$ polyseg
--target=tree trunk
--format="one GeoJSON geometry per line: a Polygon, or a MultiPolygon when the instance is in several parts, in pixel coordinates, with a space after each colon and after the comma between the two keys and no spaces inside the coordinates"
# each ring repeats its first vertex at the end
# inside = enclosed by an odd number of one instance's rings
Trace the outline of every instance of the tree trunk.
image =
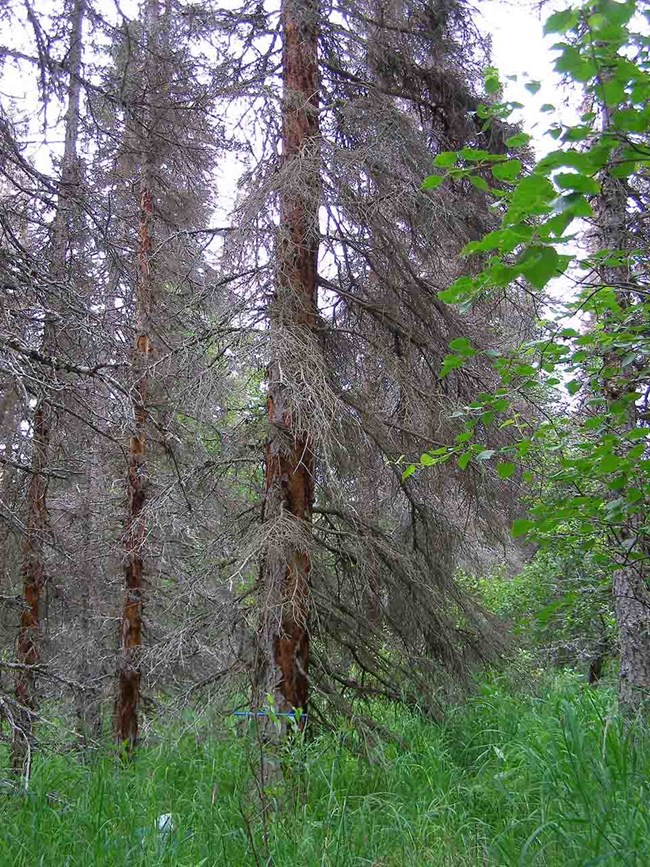
{"type": "Polygon", "coordinates": [[[133,353],[132,367],[135,379],[132,389],[132,397],[134,418],[132,434],[129,441],[127,476],[127,521],[124,539],[125,560],[124,581],[125,588],[122,613],[120,652],[118,663],[118,695],[115,712],[115,735],[117,743],[126,743],[130,749],[136,747],[138,732],[138,713],[140,697],[140,650],[142,642],[142,605],[144,562],[143,556],[147,530],[144,511],[147,489],[146,440],[147,416],[147,395],[149,380],[149,364],[152,348],[149,332],[152,283],[150,255],[152,247],[153,196],[145,175],[142,176],[140,204],[140,229],[138,255],[138,276],[136,286],[136,335],[133,353]]]}
{"type": "MultiPolygon", "coordinates": [[[[96,445],[82,435],[79,440],[85,448],[86,460],[86,477],[80,516],[83,536],[82,548],[83,568],[80,575],[79,614],[79,645],[76,663],[76,678],[81,687],[75,694],[76,729],[79,743],[82,749],[98,743],[101,737],[101,695],[97,683],[98,659],[98,647],[93,634],[93,619],[98,607],[99,597],[98,593],[95,522],[94,506],[100,495],[99,488],[101,474],[96,445]]],[[[94,398],[89,394],[89,405],[94,398]]]]}
{"type": "Polygon", "coordinates": [[[124,590],[118,663],[118,694],[115,709],[115,740],[131,751],[136,747],[138,736],[138,718],[141,688],[141,663],[144,554],[147,531],[145,511],[148,481],[147,454],[147,422],[149,411],[150,366],[153,348],[151,337],[152,327],[151,318],[155,287],[152,259],[154,213],[154,170],[153,137],[155,118],[153,92],[159,10],[157,0],[149,0],[145,10],[146,53],[145,66],[145,103],[142,115],[143,150],[140,185],[139,226],[135,296],[135,335],[131,364],[133,425],[128,448],[127,483],[127,512],[124,546],[125,557],[124,590]]]}
{"type": "Polygon", "coordinates": [[[619,634],[619,702],[624,711],[635,713],[650,697],[650,594],[645,576],[637,563],[621,568],[615,575],[613,585],[616,616],[619,634]]]}
{"type": "MultiPolygon", "coordinates": [[[[52,431],[52,418],[47,398],[41,393],[35,406],[32,428],[32,471],[27,494],[27,524],[24,541],[22,573],[24,606],[16,645],[18,662],[26,667],[18,670],[16,681],[16,697],[19,705],[18,730],[14,731],[12,762],[15,771],[23,770],[32,742],[34,713],[37,707],[35,672],[30,666],[38,665],[41,658],[40,607],[41,595],[47,579],[45,556],[46,535],[48,531],[47,486],[46,470],[52,431]]],[[[61,166],[61,177],[56,211],[52,226],[51,265],[53,281],[63,282],[66,277],[72,218],[77,207],[78,177],[77,145],[80,117],[80,79],[82,52],[82,30],[86,0],[76,0],[71,15],[70,46],[68,54],[68,81],[64,147],[61,166]]],[[[53,318],[46,313],[41,350],[44,355],[54,354],[57,334],[53,318]]]]}
{"type": "Polygon", "coordinates": [[[13,733],[12,766],[19,773],[23,771],[33,738],[33,715],[37,708],[36,685],[36,673],[32,667],[39,664],[41,656],[40,617],[40,605],[41,595],[46,579],[45,550],[45,538],[48,527],[47,496],[47,478],[44,474],[46,466],[49,441],[48,416],[46,405],[42,399],[38,402],[33,419],[31,472],[27,494],[27,523],[24,540],[22,572],[24,605],[21,615],[16,647],[18,662],[25,667],[17,671],[15,687],[18,710],[15,721],[16,727],[13,733]]]}
{"type": "Polygon", "coordinates": [[[269,432],[265,453],[265,484],[264,523],[284,527],[280,544],[263,556],[260,578],[260,613],[254,705],[258,711],[269,698],[278,713],[306,712],[308,703],[309,627],[309,579],[311,566],[308,537],[314,499],[314,438],[296,410],[296,393],[285,373],[296,366],[295,359],[283,368],[283,353],[292,351],[285,338],[293,334],[298,337],[297,346],[313,335],[317,319],[317,266],[319,239],[318,214],[320,191],[318,98],[319,79],[317,53],[319,9],[316,0],[284,0],[282,7],[283,56],[283,183],[280,207],[280,236],[278,241],[276,289],[270,319],[272,355],[268,370],[267,412],[269,432]]]}
{"type": "MultiPolygon", "coordinates": [[[[641,537],[640,528],[634,525],[639,522],[633,517],[628,520],[622,531],[626,541],[631,543],[624,554],[621,546],[622,563],[613,578],[613,591],[619,638],[619,704],[625,714],[635,714],[650,697],[650,591],[645,560],[629,560],[629,552],[641,537]]],[[[631,237],[628,209],[629,191],[627,179],[616,177],[607,170],[603,174],[597,212],[599,231],[603,250],[621,254],[629,253],[631,237]]],[[[638,424],[636,402],[630,399],[635,392],[635,384],[629,381],[621,362],[620,350],[614,350],[605,358],[606,366],[611,372],[604,385],[604,391],[610,405],[628,398],[628,425],[621,425],[621,434],[638,424]]],[[[623,311],[630,307],[629,295],[618,287],[634,283],[634,276],[625,265],[604,264],[600,274],[603,284],[615,289],[618,302],[623,311]]],[[[605,129],[610,124],[605,112],[605,129]]]]}

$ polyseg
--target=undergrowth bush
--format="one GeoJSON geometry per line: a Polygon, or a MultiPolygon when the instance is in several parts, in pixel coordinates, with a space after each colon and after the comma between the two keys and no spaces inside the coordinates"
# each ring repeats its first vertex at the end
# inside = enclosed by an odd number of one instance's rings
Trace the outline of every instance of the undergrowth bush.
{"type": "Polygon", "coordinates": [[[586,665],[596,657],[615,656],[616,630],[610,579],[598,563],[575,546],[566,543],[556,549],[539,551],[513,578],[498,570],[486,577],[477,577],[463,572],[459,577],[460,583],[475,594],[486,608],[506,621],[521,645],[540,652],[554,665],[586,665]]]}

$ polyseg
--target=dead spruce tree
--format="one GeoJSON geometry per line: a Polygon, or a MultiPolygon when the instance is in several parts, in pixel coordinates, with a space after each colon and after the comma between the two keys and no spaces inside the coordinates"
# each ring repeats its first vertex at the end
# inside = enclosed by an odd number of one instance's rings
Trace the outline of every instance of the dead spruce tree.
{"type": "MultiPolygon", "coordinates": [[[[23,605],[16,649],[18,665],[16,679],[16,698],[19,714],[14,730],[13,765],[15,770],[22,770],[32,739],[33,717],[38,702],[35,685],[36,671],[41,661],[41,601],[47,578],[46,544],[49,531],[48,500],[48,478],[51,444],[55,422],[47,378],[52,378],[49,384],[56,391],[58,386],[54,368],[45,373],[46,363],[42,370],[46,378],[46,387],[36,394],[31,424],[31,464],[26,494],[26,524],[23,542],[23,605]]],[[[64,139],[54,216],[51,226],[49,253],[50,279],[54,285],[64,285],[69,278],[69,267],[74,223],[80,206],[77,146],[80,121],[80,77],[82,53],[82,30],[85,4],[84,0],[76,0],[70,9],[69,32],[65,71],[67,80],[65,117],[63,121],[64,139]]],[[[60,304],[53,301],[42,310],[42,326],[37,355],[44,359],[54,356],[61,347],[62,336],[60,304]]],[[[38,35],[38,22],[34,16],[32,25],[38,35]]],[[[20,352],[21,345],[10,347],[20,352]]],[[[42,75],[47,75],[47,69],[41,68],[42,75]]]]}
{"type": "Polygon", "coordinates": [[[482,194],[468,185],[442,197],[419,188],[434,153],[470,146],[499,151],[510,131],[497,126],[484,130],[476,112],[481,100],[481,70],[487,56],[465,3],[376,3],[340,7],[341,20],[324,29],[324,85],[333,114],[322,125],[328,131],[325,162],[326,214],[321,289],[329,304],[326,347],[333,383],[346,412],[341,414],[342,432],[323,471],[316,532],[324,557],[314,589],[318,602],[319,665],[325,690],[387,695],[439,707],[448,685],[463,679],[472,665],[489,660],[502,644],[499,630],[457,586],[453,576],[458,565],[486,567],[505,555],[508,519],[517,504],[506,502],[497,478],[445,468],[421,478],[401,479],[400,456],[416,457],[454,438],[453,411],[491,379],[478,364],[444,378],[440,375],[450,341],[465,334],[484,349],[506,342],[514,331],[532,327],[523,292],[520,307],[496,308],[460,318],[435,297],[464,269],[459,250],[490,227],[490,217],[482,194]]]}
{"type": "Polygon", "coordinates": [[[265,489],[263,521],[272,528],[272,545],[267,546],[260,567],[260,623],[256,649],[255,708],[259,711],[269,699],[278,713],[307,712],[309,651],[309,585],[311,566],[309,531],[313,511],[315,471],[313,423],[297,400],[295,391],[302,364],[309,364],[309,356],[319,351],[315,334],[318,321],[317,296],[317,275],[319,240],[318,215],[320,194],[319,87],[318,62],[318,7],[315,0],[284,0],[281,10],[282,53],[282,188],[280,192],[280,221],[275,258],[275,290],[270,312],[267,414],[269,430],[265,451],[265,489]]]}
{"type": "Polygon", "coordinates": [[[147,487],[147,422],[150,411],[150,387],[153,344],[151,315],[159,291],[153,261],[155,191],[153,177],[156,167],[154,146],[160,83],[157,79],[159,64],[160,17],[158,0],[146,0],[143,18],[143,93],[137,133],[141,142],[139,223],[134,305],[134,338],[130,392],[133,405],[133,419],[128,451],[127,492],[127,512],[125,536],[125,588],[118,667],[118,693],[115,712],[115,736],[117,741],[135,748],[138,732],[138,714],[140,698],[140,647],[142,643],[142,613],[144,550],[147,532],[144,509],[147,487]]]}
{"type": "MultiPolygon", "coordinates": [[[[108,522],[102,488],[107,479],[101,472],[104,442],[110,438],[105,419],[110,412],[115,372],[119,367],[103,295],[106,249],[102,242],[103,212],[94,183],[95,136],[88,101],[97,88],[95,49],[87,49],[99,26],[93,3],[73,1],[54,11],[48,4],[30,4],[24,21],[7,5],[24,50],[5,56],[7,83],[21,79],[33,82],[19,124],[3,123],[2,171],[8,185],[2,208],[4,305],[2,392],[15,397],[11,419],[0,428],[5,455],[11,454],[2,477],[14,494],[2,516],[32,551],[30,493],[41,477],[48,522],[46,531],[37,538],[43,578],[40,587],[28,586],[40,613],[35,622],[36,605],[24,605],[17,651],[19,678],[34,686],[37,699],[57,700],[65,710],[73,693],[78,735],[83,742],[100,731],[101,673],[106,648],[101,645],[102,626],[107,614],[102,584],[107,546],[98,529],[108,522]],[[46,450],[32,432],[32,415],[41,405],[48,420],[46,450]],[[35,475],[26,463],[38,453],[48,460],[41,473],[35,475]],[[37,667],[25,667],[20,660],[26,651],[38,651],[37,667]],[[37,150],[31,145],[41,123],[45,124],[46,140],[37,150]],[[33,622],[38,641],[30,648],[30,630],[24,628],[26,619],[33,622]],[[24,510],[15,494],[25,488],[24,510]]],[[[19,567],[13,560],[6,562],[8,587],[14,587],[19,567]]]]}
{"type": "MultiPolygon", "coordinates": [[[[380,694],[440,707],[443,695],[476,664],[495,657],[502,645],[499,629],[459,588],[453,578],[458,563],[490,563],[512,553],[503,538],[513,504],[502,497],[498,479],[444,468],[426,478],[401,480],[400,456],[412,457],[445,442],[454,429],[453,410],[490,374],[475,364],[442,380],[440,372],[451,339],[468,334],[482,348],[508,341],[513,332],[531,327],[527,305],[495,308],[459,318],[435,297],[464,267],[459,252],[467,241],[481,236],[491,219],[481,192],[468,185],[444,196],[420,190],[435,153],[467,144],[499,150],[510,132],[497,126],[485,130],[476,114],[481,101],[481,69],[487,54],[463,2],[416,2],[315,8],[293,3],[281,10],[283,88],[272,72],[279,59],[274,40],[243,64],[266,84],[262,94],[250,76],[238,97],[248,101],[248,127],[261,130],[233,219],[239,231],[225,243],[234,281],[255,308],[269,296],[267,333],[269,427],[265,454],[266,480],[256,553],[260,561],[255,688],[257,709],[266,695],[284,712],[307,707],[310,678],[320,694],[315,715],[328,705],[349,710],[347,696],[380,694]],[[294,57],[291,39],[302,26],[301,53],[294,57]],[[266,96],[282,103],[282,126],[266,96]],[[274,136],[283,143],[279,160],[272,154],[274,136]],[[316,297],[310,280],[317,259],[316,297]],[[236,266],[248,275],[237,279],[236,266]]],[[[273,31],[274,13],[239,19],[244,46],[273,31]]]]}
{"type": "MultiPolygon", "coordinates": [[[[218,504],[207,503],[196,483],[197,459],[204,460],[222,411],[213,401],[222,381],[219,360],[227,348],[226,332],[229,311],[226,290],[220,295],[210,284],[218,279],[205,256],[205,248],[213,236],[210,226],[213,197],[210,192],[216,160],[215,139],[219,132],[209,118],[213,101],[221,86],[219,72],[209,71],[194,51],[193,39],[210,38],[210,20],[186,15],[184,9],[146,0],[140,22],[129,22],[120,44],[113,82],[123,80],[126,105],[120,150],[106,181],[113,184],[122,205],[116,228],[133,241],[133,216],[127,192],[135,174],[138,178],[139,196],[134,256],[135,287],[131,290],[128,272],[117,279],[134,344],[127,389],[132,403],[128,452],[126,529],[124,538],[125,572],[118,692],[115,713],[115,738],[133,748],[137,741],[143,655],[143,602],[147,585],[148,637],[151,667],[167,668],[163,645],[183,659],[189,642],[219,659],[222,645],[211,649],[186,626],[198,613],[193,607],[183,612],[182,597],[194,593],[195,599],[210,567],[200,566],[201,544],[218,545],[219,532],[210,521],[218,504]],[[202,511],[200,520],[193,512],[195,505],[202,511]]],[[[223,589],[211,575],[206,597],[217,606],[225,604],[223,589]]],[[[211,669],[204,659],[203,677],[211,669]]]]}

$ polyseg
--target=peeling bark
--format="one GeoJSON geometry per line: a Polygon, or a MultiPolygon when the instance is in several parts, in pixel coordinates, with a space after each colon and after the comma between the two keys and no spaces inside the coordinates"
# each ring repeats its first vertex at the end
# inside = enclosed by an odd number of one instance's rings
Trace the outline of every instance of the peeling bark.
{"type": "Polygon", "coordinates": [[[147,531],[144,511],[147,489],[146,445],[148,373],[152,345],[148,332],[151,309],[152,282],[150,257],[152,245],[153,195],[144,177],[140,202],[140,228],[138,258],[138,277],[136,285],[136,335],[132,363],[136,380],[133,392],[134,427],[129,443],[127,475],[127,522],[124,540],[125,559],[124,590],[118,671],[118,695],[115,711],[115,735],[117,743],[126,743],[131,750],[137,744],[141,676],[140,665],[140,650],[142,642],[142,607],[144,560],[143,555],[147,531]]]}
{"type": "Polygon", "coordinates": [[[127,471],[127,514],[124,538],[124,589],[118,662],[118,690],[114,718],[115,740],[131,751],[136,747],[138,738],[138,718],[141,690],[141,663],[144,563],[144,553],[147,531],[145,511],[148,482],[147,453],[147,422],[149,411],[150,366],[153,349],[151,317],[155,286],[152,263],[154,212],[154,173],[153,138],[154,110],[151,102],[158,13],[158,0],[149,0],[145,12],[148,43],[145,67],[146,95],[142,123],[145,136],[140,184],[139,225],[135,295],[135,335],[131,361],[133,426],[129,441],[127,471]]]}
{"type": "Polygon", "coordinates": [[[275,349],[269,365],[267,412],[269,435],[265,452],[264,522],[295,522],[295,529],[275,552],[267,552],[260,567],[260,610],[254,704],[259,709],[269,697],[277,712],[307,711],[309,684],[309,579],[311,567],[307,532],[311,523],[314,498],[314,446],[311,434],[298,425],[292,405],[292,382],[285,380],[282,365],[282,329],[310,335],[317,322],[318,207],[320,195],[318,97],[319,78],[317,53],[319,9],[315,0],[284,0],[281,11],[283,40],[283,153],[285,180],[281,191],[280,234],[278,241],[276,291],[271,310],[270,328],[275,349]]]}

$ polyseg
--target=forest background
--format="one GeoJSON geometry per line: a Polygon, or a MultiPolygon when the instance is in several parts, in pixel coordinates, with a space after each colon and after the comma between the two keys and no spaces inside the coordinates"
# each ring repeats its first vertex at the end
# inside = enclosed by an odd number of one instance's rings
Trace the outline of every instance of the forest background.
{"type": "Polygon", "coordinates": [[[74,0],[63,8],[5,2],[3,70],[8,87],[29,76],[26,100],[5,98],[2,116],[1,526],[3,550],[2,689],[7,863],[283,863],[306,851],[308,863],[643,863],[647,857],[646,704],[650,680],[647,568],[647,320],[648,10],[640,3],[598,0],[547,14],[545,28],[571,111],[543,102],[543,83],[528,77],[516,84],[532,103],[522,107],[504,91],[474,8],[458,1],[319,5],[311,0],[237,7],[145,0],[138,9],[74,0]],[[549,130],[544,155],[537,161],[516,114],[536,102],[549,130]]]}

